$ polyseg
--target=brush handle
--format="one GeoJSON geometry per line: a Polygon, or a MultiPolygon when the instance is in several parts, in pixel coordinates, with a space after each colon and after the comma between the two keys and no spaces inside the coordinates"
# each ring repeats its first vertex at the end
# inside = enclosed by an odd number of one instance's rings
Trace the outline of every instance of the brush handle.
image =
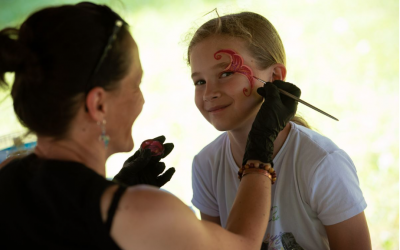
{"type": "MultiPolygon", "coordinates": [[[[339,121],[338,119],[331,115],[312,105],[291,94],[283,90],[278,88],[278,89],[280,92],[281,93],[303,104],[329,117],[334,120],[339,121]]],[[[265,84],[268,83],[254,76],[252,77],[265,84]]]]}

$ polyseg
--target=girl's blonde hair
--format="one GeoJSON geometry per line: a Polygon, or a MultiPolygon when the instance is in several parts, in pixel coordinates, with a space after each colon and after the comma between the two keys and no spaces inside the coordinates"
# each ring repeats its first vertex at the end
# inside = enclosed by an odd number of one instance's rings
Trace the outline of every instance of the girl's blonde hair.
{"type": "MultiPolygon", "coordinates": [[[[264,17],[254,12],[241,12],[238,13],[219,16],[206,22],[197,29],[189,43],[187,54],[187,61],[190,65],[190,55],[194,46],[208,37],[216,35],[225,35],[242,39],[246,44],[246,46],[251,55],[255,60],[258,67],[262,70],[278,63],[282,64],[286,66],[286,56],[283,44],[277,31],[273,25],[264,17]]],[[[299,116],[294,116],[292,121],[300,125],[310,128],[307,122],[299,116]]]]}

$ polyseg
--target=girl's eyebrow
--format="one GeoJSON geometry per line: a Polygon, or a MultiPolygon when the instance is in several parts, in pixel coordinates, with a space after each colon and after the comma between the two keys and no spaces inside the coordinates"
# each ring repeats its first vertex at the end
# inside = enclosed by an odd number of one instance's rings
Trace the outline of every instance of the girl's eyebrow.
{"type": "MultiPolygon", "coordinates": [[[[210,69],[218,69],[222,68],[225,69],[229,66],[231,62],[223,62],[216,64],[210,69]]],[[[191,78],[193,78],[200,74],[201,73],[195,72],[194,71],[191,75],[191,78]]]]}

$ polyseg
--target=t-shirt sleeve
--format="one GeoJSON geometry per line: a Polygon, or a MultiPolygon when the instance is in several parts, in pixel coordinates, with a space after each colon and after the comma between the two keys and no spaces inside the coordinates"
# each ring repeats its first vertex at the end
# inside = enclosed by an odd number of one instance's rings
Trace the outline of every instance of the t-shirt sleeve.
{"type": "Polygon", "coordinates": [[[204,159],[199,159],[198,154],[194,158],[192,165],[192,185],[193,193],[192,204],[200,210],[201,212],[210,216],[218,217],[219,216],[218,204],[215,195],[213,191],[212,182],[212,174],[211,167],[207,164],[201,164],[202,160],[204,161],[204,159]]]}
{"type": "Polygon", "coordinates": [[[313,210],[317,212],[318,217],[324,225],[332,225],[346,220],[360,213],[365,209],[367,205],[360,188],[356,169],[350,157],[341,149],[327,155],[321,162],[316,169],[311,179],[309,188],[310,200],[310,205],[313,210]]]}

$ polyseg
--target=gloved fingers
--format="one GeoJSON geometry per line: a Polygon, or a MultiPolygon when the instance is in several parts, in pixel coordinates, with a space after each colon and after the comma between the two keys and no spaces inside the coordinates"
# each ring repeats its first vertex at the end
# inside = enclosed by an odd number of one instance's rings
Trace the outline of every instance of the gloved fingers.
{"type": "Polygon", "coordinates": [[[163,172],[164,172],[165,168],[165,163],[163,162],[159,162],[155,164],[150,171],[156,175],[157,176],[163,172]]]}
{"type": "Polygon", "coordinates": [[[172,167],[168,169],[164,174],[160,175],[157,179],[157,186],[160,187],[161,187],[170,180],[175,172],[175,168],[172,167]]]}
{"type": "Polygon", "coordinates": [[[160,156],[151,156],[151,159],[150,159],[148,164],[151,165],[157,164],[161,159],[162,157],[162,155],[158,155],[160,156]]]}
{"type": "Polygon", "coordinates": [[[113,181],[121,185],[125,185],[129,186],[133,181],[134,184],[137,180],[137,178],[136,177],[138,173],[134,170],[137,170],[133,168],[123,167],[118,174],[114,176],[113,181]]]}
{"type": "Polygon", "coordinates": [[[160,161],[162,157],[163,158],[164,158],[169,155],[172,150],[173,150],[174,146],[174,144],[172,143],[166,143],[162,146],[164,147],[164,151],[162,155],[156,156],[152,156],[150,162],[148,163],[153,164],[154,164],[160,161]]]}
{"type": "MultiPolygon", "coordinates": [[[[295,85],[288,82],[280,81],[281,80],[277,80],[272,83],[279,88],[284,90],[298,97],[300,97],[301,93],[301,90],[295,85]]],[[[292,111],[290,112],[295,112],[297,109],[297,101],[294,100],[294,99],[283,94],[281,94],[281,100],[284,106],[289,109],[292,111]]]]}
{"type": "Polygon", "coordinates": [[[124,163],[124,167],[128,167],[132,166],[133,167],[138,171],[142,169],[146,166],[147,166],[151,158],[151,150],[149,149],[141,149],[140,152],[139,156],[134,160],[125,164],[124,163]]]}
{"type": "Polygon", "coordinates": [[[132,162],[139,157],[140,153],[141,153],[140,150],[140,149],[138,150],[124,162],[123,166],[125,167],[127,165],[131,162],[132,162]]]}
{"type": "Polygon", "coordinates": [[[264,84],[264,86],[257,89],[257,93],[262,96],[266,99],[274,99],[279,98],[279,91],[277,87],[271,83],[269,82],[268,82],[264,84]]]}
{"type": "Polygon", "coordinates": [[[159,141],[162,145],[164,143],[166,139],[165,136],[161,135],[162,136],[159,136],[153,139],[154,140],[159,141]]]}
{"type": "Polygon", "coordinates": [[[140,155],[137,159],[137,160],[142,159],[146,159],[148,162],[151,158],[151,153],[152,155],[151,149],[141,149],[140,155]]]}
{"type": "Polygon", "coordinates": [[[302,96],[301,95],[301,90],[295,85],[291,83],[282,81],[280,80],[276,80],[272,83],[278,88],[284,90],[298,97],[302,96]]]}
{"type": "Polygon", "coordinates": [[[266,94],[264,87],[265,86],[261,87],[260,86],[257,90],[257,93],[260,95],[265,98],[266,94]]]}
{"type": "Polygon", "coordinates": [[[164,158],[169,155],[172,150],[173,150],[174,146],[174,144],[172,143],[166,143],[162,146],[164,146],[164,151],[162,155],[162,158],[164,158]]]}
{"type": "Polygon", "coordinates": [[[172,143],[164,143],[166,139],[164,135],[157,137],[152,140],[154,140],[158,141],[163,144],[164,150],[164,151],[161,157],[162,158],[166,157],[173,149],[174,148],[174,144],[172,143]]]}

